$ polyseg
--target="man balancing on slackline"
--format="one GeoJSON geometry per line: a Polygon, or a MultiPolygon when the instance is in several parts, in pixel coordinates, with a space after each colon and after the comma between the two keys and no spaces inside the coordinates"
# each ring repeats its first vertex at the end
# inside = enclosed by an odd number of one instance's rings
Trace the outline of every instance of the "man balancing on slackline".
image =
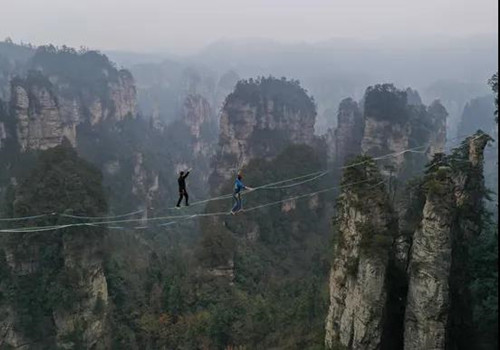
{"type": "Polygon", "coordinates": [[[178,180],[179,194],[179,198],[177,203],[176,208],[180,208],[180,205],[183,198],[185,198],[185,206],[190,206],[188,202],[189,198],[186,188],[186,184],[185,180],[189,174],[192,169],[189,169],[185,172],[180,170],[180,174],[178,180]]]}
{"type": "Polygon", "coordinates": [[[233,199],[234,204],[230,214],[234,215],[240,211],[242,210],[242,206],[241,191],[243,190],[247,190],[252,191],[253,189],[249,187],[244,185],[242,181],[242,174],[243,173],[239,172],[236,179],[234,184],[233,199]]]}

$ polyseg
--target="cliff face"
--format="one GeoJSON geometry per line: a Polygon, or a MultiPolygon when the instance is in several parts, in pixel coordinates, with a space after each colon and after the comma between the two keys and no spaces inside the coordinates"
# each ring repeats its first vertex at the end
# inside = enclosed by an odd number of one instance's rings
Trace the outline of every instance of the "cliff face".
{"type": "Polygon", "coordinates": [[[426,161],[430,160],[435,153],[443,150],[446,139],[446,110],[437,100],[427,107],[422,104],[417,92],[410,89],[402,91],[389,84],[377,85],[368,88],[365,95],[364,118],[364,133],[360,148],[364,154],[376,157],[390,153],[395,155],[382,161],[381,165],[393,168],[396,175],[407,177],[420,171],[426,161]],[[412,154],[402,152],[415,147],[412,154]],[[424,158],[417,152],[424,153],[424,158]]]}
{"type": "MultiPolygon", "coordinates": [[[[368,276],[360,274],[364,257],[360,248],[364,232],[381,230],[377,224],[387,223],[379,218],[389,214],[388,205],[379,204],[372,198],[363,198],[375,192],[371,189],[362,191],[357,194],[352,189],[344,189],[339,200],[337,225],[339,233],[330,279],[330,306],[326,329],[326,345],[333,349],[337,344],[350,349],[401,349],[468,349],[474,347],[470,290],[470,247],[483,228],[483,213],[485,190],[483,174],[483,150],[491,138],[482,132],[478,132],[466,140],[448,156],[437,152],[429,164],[422,180],[411,184],[406,203],[401,206],[398,228],[394,228],[384,257],[389,256],[380,267],[381,274],[368,276]],[[360,230],[355,220],[363,220],[374,228],[360,230]],[[372,343],[367,347],[357,337],[366,333],[372,343]],[[356,288],[361,284],[360,290],[369,290],[370,294],[363,300],[356,288]],[[377,297],[387,300],[385,307],[374,309],[375,305],[379,305],[377,297]],[[370,310],[371,319],[367,319],[365,310],[370,310]],[[355,327],[358,320],[362,320],[362,326],[355,327]],[[356,308],[362,304],[362,310],[356,308]]],[[[352,168],[345,168],[344,178],[355,179],[360,176],[350,173],[352,168]]],[[[373,245],[369,251],[376,251],[373,245]]]]}
{"type": "MultiPolygon", "coordinates": [[[[102,228],[81,227],[39,232],[22,232],[3,234],[0,248],[0,294],[6,297],[0,298],[0,308],[7,316],[0,318],[1,339],[8,346],[25,349],[70,348],[107,349],[108,289],[103,267],[103,244],[106,233],[102,228]]],[[[8,206],[10,211],[9,216],[22,216],[32,212],[61,212],[65,210],[73,210],[75,214],[97,216],[106,212],[106,204],[99,171],[78,157],[69,143],[63,141],[63,145],[41,153],[39,161],[32,173],[15,186],[8,206]],[[59,190],[64,183],[64,195],[59,190]]],[[[15,223],[16,227],[29,226],[47,226],[70,222],[66,219],[50,215],[27,222],[15,223]]]]}
{"type": "Polygon", "coordinates": [[[11,102],[17,127],[17,138],[22,151],[33,150],[44,150],[55,147],[61,143],[65,136],[74,146],[76,141],[76,122],[79,118],[78,111],[70,108],[63,102],[64,107],[60,109],[60,105],[54,93],[48,87],[35,84],[31,84],[26,88],[16,81],[12,85],[12,98],[11,102]],[[63,111],[68,113],[60,113],[63,111]],[[72,113],[76,111],[76,115],[72,113]]]}
{"type": "Polygon", "coordinates": [[[141,202],[140,207],[134,209],[144,210],[143,217],[147,219],[148,213],[153,206],[153,202],[158,194],[159,190],[159,174],[155,170],[147,168],[144,163],[144,154],[139,152],[134,152],[133,162],[132,185],[131,192],[141,202]]]}
{"type": "Polygon", "coordinates": [[[234,92],[228,96],[221,112],[220,120],[219,149],[216,155],[215,166],[213,177],[214,184],[218,184],[230,178],[253,158],[272,159],[289,144],[311,144],[314,140],[314,126],[316,113],[313,103],[302,88],[297,83],[268,78],[258,81],[239,82],[234,92]]]}
{"type": "Polygon", "coordinates": [[[364,177],[365,183],[344,189],[339,198],[339,205],[336,220],[338,234],[330,277],[330,305],[326,322],[326,334],[325,343],[328,349],[343,346],[349,349],[377,349],[381,347],[383,330],[386,314],[386,301],[387,295],[386,276],[392,237],[395,233],[394,219],[389,204],[389,199],[381,182],[381,177],[373,162],[350,169],[344,175],[344,182],[352,182],[354,176],[364,177]]]}
{"type": "Polygon", "coordinates": [[[135,117],[136,113],[137,93],[133,76],[127,70],[119,70],[117,81],[108,83],[110,97],[113,103],[107,114],[102,116],[105,119],[109,118],[115,121],[119,121],[128,116],[135,117]]]}
{"type": "Polygon", "coordinates": [[[92,126],[105,121],[118,122],[128,116],[135,117],[136,111],[136,91],[132,75],[124,70],[117,71],[104,56],[91,52],[80,54],[73,51],[62,52],[39,49],[31,64],[34,69],[29,71],[25,77],[13,79],[11,83],[11,94],[10,100],[12,116],[16,123],[17,135],[17,141],[22,151],[33,150],[45,150],[61,144],[62,139],[67,138],[75,147],[77,138],[77,127],[82,124],[88,124],[92,126]]]}
{"type": "Polygon", "coordinates": [[[370,86],[366,91],[364,98],[362,111],[354,101],[350,98],[343,100],[339,106],[337,127],[334,131],[330,130],[325,137],[330,160],[341,166],[350,155],[363,154],[375,157],[392,154],[379,162],[383,174],[387,175],[391,173],[400,178],[407,178],[413,176],[422,170],[426,161],[430,160],[434,154],[443,151],[446,138],[446,110],[438,101],[434,101],[429,107],[423,105],[418,92],[409,88],[405,91],[399,90],[390,84],[370,86]],[[414,151],[407,152],[408,148],[414,151]]]}
{"type": "Polygon", "coordinates": [[[327,144],[329,147],[329,158],[339,165],[343,165],[346,160],[361,153],[361,141],[363,137],[364,129],[364,123],[363,116],[359,108],[357,103],[350,98],[346,98],[340,102],[337,117],[337,127],[333,132],[331,128],[327,134],[327,144]]]}
{"type": "Polygon", "coordinates": [[[432,131],[429,138],[429,147],[426,154],[428,160],[431,160],[434,154],[444,152],[444,148],[446,143],[446,119],[448,115],[447,111],[444,107],[440,102],[436,100],[428,107],[428,113],[430,117],[432,131]]]}
{"type": "MultiPolygon", "coordinates": [[[[102,255],[98,244],[89,244],[88,234],[75,234],[62,237],[58,242],[47,247],[46,243],[28,238],[29,244],[23,244],[16,247],[9,245],[5,247],[6,263],[10,280],[26,284],[26,288],[30,288],[25,281],[30,280],[39,281],[42,276],[52,276],[53,289],[42,293],[53,293],[51,296],[47,295],[47,299],[60,297],[49,312],[42,318],[35,318],[34,323],[30,325],[23,324],[26,320],[23,314],[27,311],[22,308],[22,297],[9,305],[0,306],[6,313],[7,317],[0,322],[0,327],[3,331],[5,344],[16,348],[29,349],[43,348],[43,344],[53,344],[59,347],[73,348],[78,338],[84,348],[104,349],[106,343],[105,332],[108,303],[107,284],[103,269],[102,255]],[[60,255],[62,259],[58,272],[47,270],[46,255],[50,248],[54,249],[59,244],[61,248],[60,255]],[[69,283],[67,290],[61,294],[55,285],[69,283]],[[37,332],[29,327],[38,328],[37,332]]],[[[31,291],[23,291],[22,293],[37,293],[36,289],[42,286],[33,284],[31,291]]],[[[40,306],[35,304],[44,298],[35,298],[32,312],[36,314],[35,310],[40,306]]]]}
{"type": "Polygon", "coordinates": [[[213,118],[214,114],[210,105],[201,95],[190,95],[186,97],[183,106],[182,115],[182,119],[189,129],[190,134],[193,141],[193,151],[195,156],[210,156],[214,150],[213,142],[215,138],[216,126],[213,118]]]}
{"type": "MultiPolygon", "coordinates": [[[[92,95],[92,94],[85,96],[85,99],[77,99],[68,105],[73,107],[68,110],[70,115],[75,115],[79,110],[81,117],[77,119],[77,124],[87,122],[93,125],[109,120],[115,122],[121,121],[128,116],[135,117],[136,113],[136,90],[134,81],[132,76],[129,72],[122,70],[117,73],[117,79],[108,81],[105,86],[106,92],[106,97],[92,95]]],[[[51,78],[51,81],[57,79],[51,78]]]]}
{"type": "Polygon", "coordinates": [[[481,232],[483,200],[485,192],[483,173],[483,151],[491,137],[480,131],[467,139],[447,157],[440,155],[431,162],[424,183],[426,197],[422,220],[413,237],[408,273],[409,281],[405,320],[404,349],[420,349],[424,348],[443,349],[449,348],[466,349],[473,347],[473,333],[470,291],[469,262],[470,256],[468,252],[474,238],[481,232]]]}
{"type": "MultiPolygon", "coordinates": [[[[365,133],[362,141],[361,148],[363,153],[375,157],[391,153],[396,153],[408,148],[410,129],[409,125],[395,123],[391,121],[379,120],[372,118],[368,115],[365,120],[365,133]]],[[[401,169],[405,158],[404,154],[400,154],[390,158],[391,159],[385,163],[392,165],[397,169],[401,169]]]]}
{"type": "Polygon", "coordinates": [[[450,157],[450,162],[455,170],[453,177],[454,190],[453,194],[455,201],[456,210],[454,228],[453,255],[450,279],[451,298],[449,346],[453,348],[460,349],[467,349],[474,346],[473,306],[470,287],[471,281],[471,259],[470,248],[477,241],[478,237],[484,229],[486,221],[484,217],[486,189],[483,172],[484,151],[487,144],[492,140],[490,136],[482,132],[478,131],[463,142],[461,146],[456,149],[450,157]]]}
{"type": "Polygon", "coordinates": [[[433,188],[428,190],[421,225],[414,234],[412,248],[410,254],[411,258],[408,271],[409,281],[405,318],[404,349],[445,349],[449,314],[451,301],[449,283],[452,259],[452,224],[454,217],[454,203],[452,193],[451,168],[442,168],[439,178],[433,179],[433,188]]]}
{"type": "Polygon", "coordinates": [[[99,247],[99,242],[89,244],[87,235],[79,235],[65,239],[63,243],[64,269],[78,276],[72,283],[75,288],[74,292],[81,296],[72,306],[69,310],[58,309],[53,312],[54,323],[57,330],[57,343],[62,344],[69,343],[65,338],[71,333],[81,332],[81,336],[86,348],[103,348],[106,343],[106,320],[108,312],[108,289],[103,267],[102,251],[99,247]]]}

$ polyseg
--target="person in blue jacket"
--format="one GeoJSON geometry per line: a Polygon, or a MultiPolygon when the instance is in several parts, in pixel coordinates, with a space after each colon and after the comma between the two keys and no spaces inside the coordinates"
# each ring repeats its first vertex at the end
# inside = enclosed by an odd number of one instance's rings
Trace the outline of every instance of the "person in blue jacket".
{"type": "Polygon", "coordinates": [[[250,191],[254,189],[244,185],[242,181],[242,175],[243,174],[239,173],[236,180],[235,181],[234,185],[233,198],[233,202],[234,204],[230,214],[234,215],[241,210],[242,210],[242,205],[241,192],[244,190],[248,190],[250,191]]]}

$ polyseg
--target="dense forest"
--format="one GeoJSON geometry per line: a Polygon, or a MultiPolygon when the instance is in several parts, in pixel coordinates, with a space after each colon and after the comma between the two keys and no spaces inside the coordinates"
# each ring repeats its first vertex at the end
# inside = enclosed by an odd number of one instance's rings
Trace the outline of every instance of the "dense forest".
{"type": "Polygon", "coordinates": [[[425,105],[416,90],[388,83],[366,86],[362,97],[348,97],[339,104],[332,129],[319,136],[316,129],[319,105],[313,93],[293,77],[256,76],[244,80],[230,68],[218,77],[172,64],[162,76],[147,76],[149,66],[121,69],[98,51],[48,45],[36,48],[4,42],[0,48],[0,349],[389,349],[494,349],[498,347],[498,241],[497,190],[492,181],[498,173],[491,164],[497,161],[497,73],[490,78],[490,95],[467,95],[455,136],[447,136],[447,105],[437,100],[425,105]],[[187,182],[191,205],[175,208],[179,172],[191,169],[187,182]],[[243,190],[243,211],[230,215],[237,173],[249,190],[243,190]]]}

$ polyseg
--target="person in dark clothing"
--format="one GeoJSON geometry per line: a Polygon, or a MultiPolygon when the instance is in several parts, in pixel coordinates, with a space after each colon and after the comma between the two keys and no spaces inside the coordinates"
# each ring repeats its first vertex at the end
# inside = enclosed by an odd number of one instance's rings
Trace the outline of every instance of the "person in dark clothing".
{"type": "Polygon", "coordinates": [[[188,202],[189,198],[186,188],[186,184],[185,180],[189,174],[191,170],[192,169],[189,169],[185,172],[180,170],[180,174],[178,179],[179,193],[179,199],[176,206],[178,208],[180,208],[180,205],[183,198],[185,198],[185,206],[190,206],[188,202]]]}
{"type": "Polygon", "coordinates": [[[254,189],[244,185],[242,181],[242,177],[241,173],[239,173],[236,180],[235,181],[233,195],[233,200],[234,204],[231,213],[233,215],[242,210],[242,206],[241,191],[244,190],[248,190],[250,191],[254,189]]]}

